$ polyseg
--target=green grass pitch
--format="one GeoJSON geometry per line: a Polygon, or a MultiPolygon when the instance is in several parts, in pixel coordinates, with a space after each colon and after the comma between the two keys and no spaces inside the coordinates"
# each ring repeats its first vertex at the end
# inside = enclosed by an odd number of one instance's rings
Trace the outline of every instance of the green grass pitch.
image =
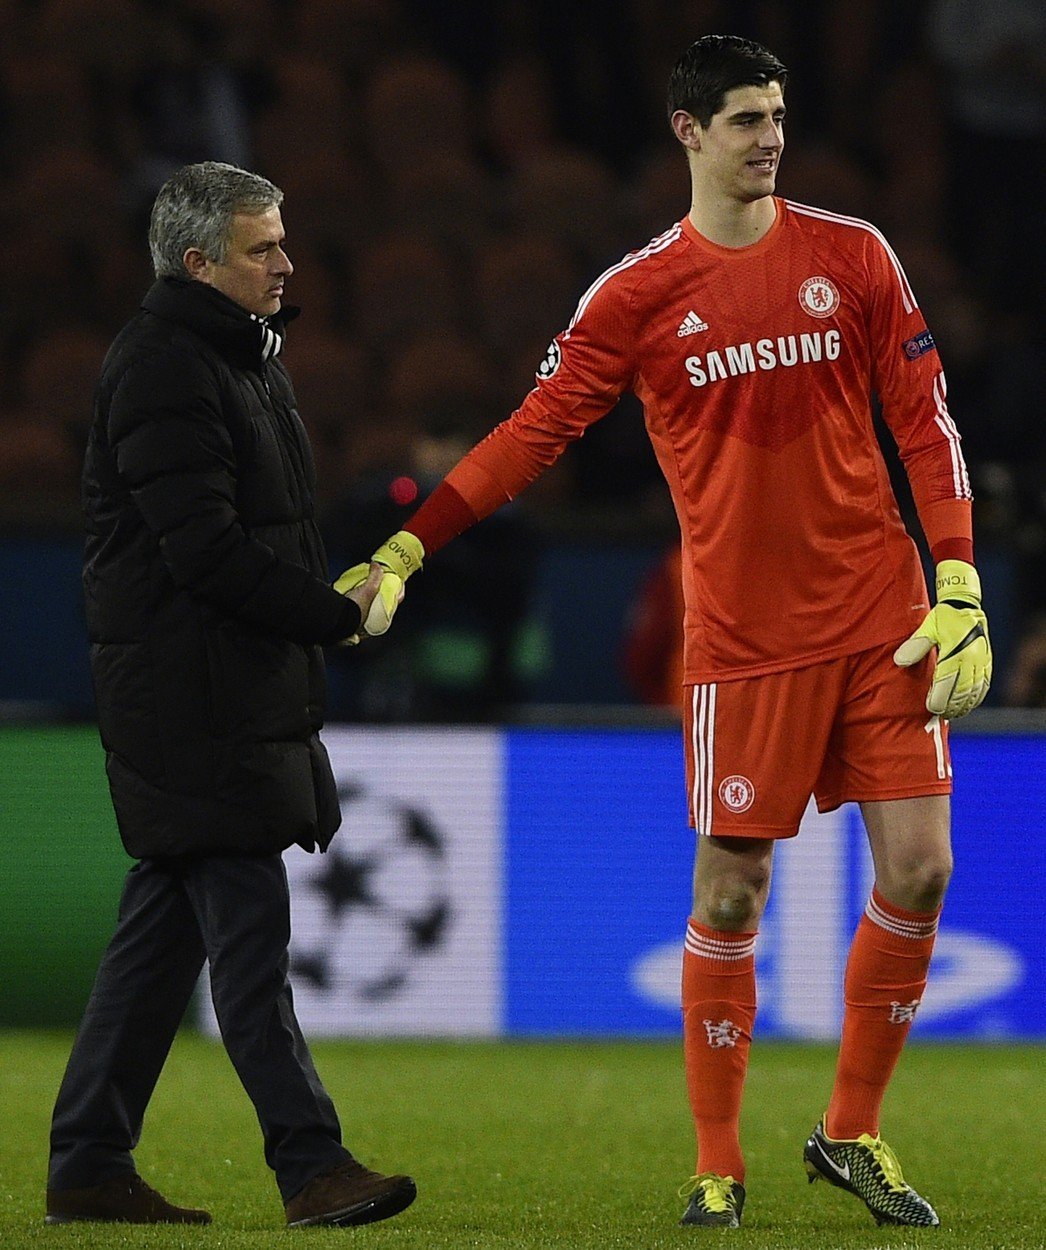
{"type": "Polygon", "coordinates": [[[220,1046],[188,1033],[179,1038],[148,1115],[137,1159],[141,1174],[175,1201],[208,1206],[215,1219],[210,1228],[140,1228],[113,1225],[45,1227],[42,1221],[48,1116],[71,1041],[67,1034],[0,1031],[0,1244],[5,1250],[139,1247],[259,1250],[296,1244],[430,1250],[522,1248],[529,1250],[658,1250],[709,1241],[748,1250],[765,1247],[828,1250],[921,1247],[1030,1250],[1046,1245],[1043,1209],[1045,1053],[1037,1047],[913,1045],[904,1056],[884,1110],[884,1134],[898,1152],[908,1179],[935,1204],[944,1225],[937,1230],[878,1229],[858,1201],[826,1184],[808,1185],[800,1158],[805,1137],[824,1107],[834,1052],[822,1046],[756,1045],[743,1118],[748,1165],[746,1223],[737,1231],[680,1228],[677,1189],[692,1167],[693,1148],[678,1044],[620,1042],[326,1042],[313,1045],[318,1067],[339,1106],[348,1145],[366,1162],[380,1169],[410,1171],[419,1183],[419,1199],[406,1213],[388,1222],[352,1230],[285,1230],[278,1195],[262,1159],[256,1120],[220,1046]]]}

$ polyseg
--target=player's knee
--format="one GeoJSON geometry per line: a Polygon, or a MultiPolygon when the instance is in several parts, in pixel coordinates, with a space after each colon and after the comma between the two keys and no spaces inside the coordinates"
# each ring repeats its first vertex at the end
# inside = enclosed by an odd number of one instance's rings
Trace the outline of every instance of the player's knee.
{"type": "Polygon", "coordinates": [[[917,876],[915,883],[915,891],[918,901],[918,910],[931,910],[942,904],[951,876],[952,867],[950,862],[946,864],[928,865],[924,866],[917,876]]]}
{"type": "Polygon", "coordinates": [[[900,866],[898,886],[905,899],[905,905],[916,911],[931,911],[938,907],[943,901],[952,872],[952,861],[949,857],[908,863],[900,866]]]}
{"type": "Polygon", "coordinates": [[[704,922],[714,929],[726,932],[744,932],[757,928],[762,913],[766,893],[765,886],[758,881],[735,882],[710,891],[703,901],[704,922]]]}
{"type": "Polygon", "coordinates": [[[730,895],[717,900],[712,912],[711,927],[721,932],[746,931],[754,921],[755,911],[752,898],[745,895],[730,895]]]}

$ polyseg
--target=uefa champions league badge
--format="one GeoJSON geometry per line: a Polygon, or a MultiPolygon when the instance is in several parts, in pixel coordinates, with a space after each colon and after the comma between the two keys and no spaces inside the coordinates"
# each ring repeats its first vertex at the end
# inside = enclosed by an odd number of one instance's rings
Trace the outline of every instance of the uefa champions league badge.
{"type": "Polygon", "coordinates": [[[926,353],[935,349],[935,342],[930,330],[923,330],[921,333],[905,341],[902,346],[905,355],[909,360],[913,360],[926,353]]]}
{"type": "Polygon", "coordinates": [[[838,289],[828,277],[816,276],[807,279],[800,287],[798,295],[799,302],[804,311],[815,318],[826,318],[835,313],[839,306],[840,300],[838,289]]]}

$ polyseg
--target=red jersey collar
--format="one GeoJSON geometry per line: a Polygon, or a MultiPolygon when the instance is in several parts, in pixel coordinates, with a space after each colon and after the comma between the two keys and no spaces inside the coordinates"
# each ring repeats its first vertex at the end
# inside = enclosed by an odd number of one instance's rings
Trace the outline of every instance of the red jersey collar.
{"type": "Polygon", "coordinates": [[[723,246],[713,242],[701,234],[694,226],[687,215],[680,222],[684,235],[693,243],[704,251],[721,259],[746,259],[758,255],[772,246],[783,225],[785,217],[785,206],[782,200],[774,196],[775,220],[765,235],[754,244],[736,248],[723,246]]]}

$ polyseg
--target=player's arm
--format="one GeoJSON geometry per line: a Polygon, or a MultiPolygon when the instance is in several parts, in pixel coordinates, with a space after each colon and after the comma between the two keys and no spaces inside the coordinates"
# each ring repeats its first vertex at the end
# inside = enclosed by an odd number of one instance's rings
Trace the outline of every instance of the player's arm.
{"type": "Polygon", "coordinates": [[[904,667],[920,662],[936,646],[937,657],[927,701],[927,709],[952,720],[968,713],[983,701],[991,681],[992,657],[978,574],[973,564],[972,497],[958,431],[948,411],[946,381],[934,340],[924,321],[900,264],[885,245],[870,239],[869,265],[873,295],[871,323],[875,386],[882,402],[884,417],[896,440],[935,566],[935,605],[916,631],[895,651],[895,662],[904,667]]]}
{"type": "Polygon", "coordinates": [[[558,459],[565,449],[611,408],[633,379],[631,348],[634,338],[628,323],[628,291],[608,283],[582,305],[569,328],[553,341],[536,374],[536,385],[519,408],[460,460],[399,532],[391,538],[371,557],[404,582],[422,566],[423,560],[520,493],[558,459]]]}

